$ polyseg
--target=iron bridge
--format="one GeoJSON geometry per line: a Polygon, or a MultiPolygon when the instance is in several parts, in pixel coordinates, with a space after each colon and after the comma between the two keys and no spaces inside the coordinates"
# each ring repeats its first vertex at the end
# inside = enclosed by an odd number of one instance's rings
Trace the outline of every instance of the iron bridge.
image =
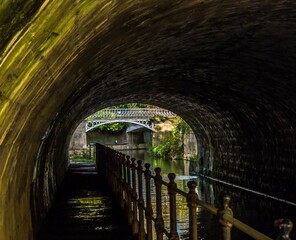
{"type": "Polygon", "coordinates": [[[154,117],[162,116],[163,117],[167,117],[176,116],[176,114],[170,111],[164,109],[152,108],[117,108],[119,109],[113,108],[115,109],[104,109],[95,113],[87,118],[85,125],[86,132],[98,127],[98,126],[111,123],[122,122],[130,123],[142,126],[153,131],[154,131],[154,126],[151,120],[154,117]]]}

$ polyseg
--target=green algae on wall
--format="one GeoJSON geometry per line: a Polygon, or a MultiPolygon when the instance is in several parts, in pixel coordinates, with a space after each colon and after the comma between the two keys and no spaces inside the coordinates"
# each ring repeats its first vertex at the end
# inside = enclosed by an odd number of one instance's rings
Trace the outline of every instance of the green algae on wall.
{"type": "Polygon", "coordinates": [[[17,0],[13,1],[9,0],[5,0],[0,2],[0,55],[2,54],[5,47],[12,38],[28,21],[34,14],[45,0],[17,0]]]}

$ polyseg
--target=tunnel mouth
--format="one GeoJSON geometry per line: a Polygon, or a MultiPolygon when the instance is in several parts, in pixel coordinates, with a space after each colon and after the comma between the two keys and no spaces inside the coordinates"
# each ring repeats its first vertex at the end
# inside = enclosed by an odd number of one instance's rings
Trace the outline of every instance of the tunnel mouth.
{"type": "Polygon", "coordinates": [[[69,158],[71,163],[76,162],[95,162],[95,144],[99,143],[117,150],[131,150],[144,149],[149,150],[151,156],[165,158],[169,158],[173,159],[178,158],[193,158],[197,160],[198,157],[197,150],[198,149],[196,139],[192,129],[181,117],[168,110],[152,105],[136,103],[127,103],[113,106],[97,111],[85,118],[78,126],[72,135],[69,147],[69,158]],[[184,151],[184,145],[181,141],[185,134],[192,134],[192,150],[188,146],[186,154],[184,151]],[[170,156],[169,151],[173,152],[172,148],[180,148],[174,151],[170,156]],[[172,142],[178,142],[177,144],[172,142]]]}
{"type": "MultiPolygon", "coordinates": [[[[199,146],[199,152],[204,153],[203,163],[207,169],[211,169],[211,176],[223,181],[252,189],[261,192],[273,195],[275,187],[281,189],[278,182],[269,189],[265,188],[270,180],[270,177],[256,175],[251,179],[248,178],[249,172],[255,173],[254,166],[255,161],[261,162],[259,166],[265,168],[262,164],[262,152],[260,152],[260,145],[264,143],[264,131],[269,130],[268,126],[262,127],[258,132],[254,121],[260,120],[260,111],[256,110],[254,114],[250,105],[241,105],[243,112],[239,112],[239,109],[229,109],[232,105],[225,108],[223,104],[216,101],[211,102],[207,105],[205,99],[196,103],[191,97],[170,93],[160,92],[146,92],[132,93],[118,96],[114,99],[101,99],[101,95],[94,97],[96,87],[89,91],[83,90],[81,94],[76,93],[71,96],[64,105],[50,128],[50,131],[46,134],[39,164],[44,169],[39,171],[39,175],[34,185],[32,196],[37,196],[43,193],[44,199],[33,204],[34,214],[33,212],[34,219],[39,219],[43,217],[52,200],[58,187],[62,182],[66,171],[69,165],[69,145],[72,135],[82,119],[86,119],[90,114],[100,109],[126,102],[141,102],[141,99],[146,99],[149,104],[173,111],[187,122],[192,129],[199,146]],[[258,185],[259,176],[261,180],[262,185],[258,185]],[[100,103],[100,106],[93,103],[100,103]],[[42,191],[46,191],[45,195],[42,191]]],[[[288,200],[294,198],[285,191],[283,196],[282,192],[277,196],[288,200]]],[[[115,91],[115,96],[118,90],[117,88],[109,91],[115,91]]],[[[236,107],[241,101],[234,103],[236,107]]],[[[39,197],[33,197],[34,201],[39,197]]]]}

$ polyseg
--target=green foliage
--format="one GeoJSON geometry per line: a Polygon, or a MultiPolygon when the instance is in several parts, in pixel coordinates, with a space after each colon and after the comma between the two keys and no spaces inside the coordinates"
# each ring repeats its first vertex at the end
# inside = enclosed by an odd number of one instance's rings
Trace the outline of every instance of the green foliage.
{"type": "Polygon", "coordinates": [[[126,103],[128,104],[124,104],[116,105],[109,108],[149,108],[147,107],[151,108],[151,106],[146,104],[136,103],[126,103]]]}
{"type": "Polygon", "coordinates": [[[97,128],[101,131],[113,132],[113,133],[122,131],[124,129],[127,127],[127,124],[119,122],[118,123],[114,123],[106,124],[100,126],[97,128]]]}
{"type": "Polygon", "coordinates": [[[179,117],[177,117],[177,125],[175,131],[179,133],[180,135],[184,136],[184,134],[190,133],[192,131],[190,127],[184,120],[179,117]]]}
{"type": "Polygon", "coordinates": [[[199,159],[197,154],[193,154],[195,155],[191,156],[189,160],[192,161],[196,161],[196,163],[199,159]]]}
{"type": "Polygon", "coordinates": [[[69,157],[70,161],[77,162],[95,162],[95,155],[93,152],[91,155],[93,156],[90,156],[90,151],[89,147],[88,149],[78,150],[73,150],[69,152],[69,157]]]}
{"type": "Polygon", "coordinates": [[[75,156],[75,157],[70,158],[70,161],[75,162],[90,162],[94,163],[95,161],[95,159],[90,159],[88,158],[75,156]]]}
{"type": "Polygon", "coordinates": [[[162,138],[158,139],[158,144],[154,147],[152,149],[152,154],[155,156],[165,158],[175,159],[182,158],[184,153],[184,147],[183,142],[184,138],[184,134],[189,133],[191,130],[190,126],[182,119],[179,117],[177,117],[175,122],[176,126],[174,130],[168,135],[162,137],[162,138]]]}
{"type": "Polygon", "coordinates": [[[151,120],[155,123],[164,122],[172,120],[170,119],[172,118],[161,116],[154,116],[156,117],[152,117],[151,120]]]}
{"type": "Polygon", "coordinates": [[[172,140],[171,136],[167,136],[160,139],[158,145],[153,148],[152,150],[153,154],[160,157],[164,157],[166,158],[170,157],[172,151],[172,147],[173,143],[172,144],[173,138],[172,140]]]}

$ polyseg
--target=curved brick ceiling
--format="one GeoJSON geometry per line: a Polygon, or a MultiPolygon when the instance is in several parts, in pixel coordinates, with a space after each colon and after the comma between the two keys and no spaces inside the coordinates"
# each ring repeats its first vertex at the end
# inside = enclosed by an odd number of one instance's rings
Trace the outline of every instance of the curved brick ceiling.
{"type": "Polygon", "coordinates": [[[273,184],[277,187],[287,186],[278,196],[295,200],[287,194],[295,184],[295,117],[296,97],[295,93],[296,59],[296,1],[236,1],[232,0],[190,1],[114,1],[20,1],[6,1],[0,4],[0,17],[1,48],[0,69],[0,185],[2,194],[0,200],[0,236],[13,239],[32,239],[32,226],[38,230],[39,219],[43,218],[54,195],[56,187],[61,181],[67,164],[66,155],[69,138],[77,125],[85,116],[100,108],[126,102],[139,102],[153,104],[174,111],[186,120],[194,130],[200,142],[207,150],[205,159],[214,165],[213,172],[217,177],[235,182],[242,185],[257,188],[246,176],[250,172],[259,172],[261,177],[255,176],[256,181],[273,184]],[[242,169],[241,175],[236,174],[238,169],[242,169]],[[31,214],[30,207],[31,203],[34,207],[31,214]]]}

